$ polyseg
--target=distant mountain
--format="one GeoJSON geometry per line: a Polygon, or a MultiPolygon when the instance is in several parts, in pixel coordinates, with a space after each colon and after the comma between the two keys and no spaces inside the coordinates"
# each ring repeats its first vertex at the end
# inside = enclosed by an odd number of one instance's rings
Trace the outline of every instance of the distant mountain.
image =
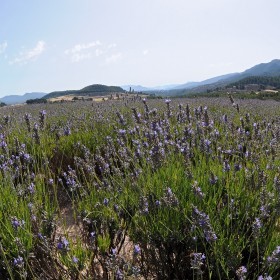
{"type": "Polygon", "coordinates": [[[3,102],[7,104],[7,105],[16,104],[24,103],[27,101],[25,100],[31,99],[42,98],[47,93],[37,92],[32,92],[30,93],[26,93],[23,95],[13,95],[5,96],[1,98],[0,97],[0,102],[3,102]]]}
{"type": "Polygon", "coordinates": [[[133,90],[137,92],[147,92],[154,91],[169,90],[177,87],[179,85],[175,84],[173,85],[167,85],[152,87],[146,87],[139,85],[125,85],[121,86],[124,90],[128,91],[133,90]]]}
{"type": "Polygon", "coordinates": [[[245,89],[246,86],[251,85],[257,85],[261,88],[259,89],[265,89],[266,87],[270,87],[279,89],[280,87],[280,76],[251,76],[244,78],[233,83],[228,84],[227,87],[230,88],[234,87],[237,89],[245,89]]]}
{"type": "Polygon", "coordinates": [[[190,93],[194,93],[205,92],[208,90],[212,90],[219,87],[225,87],[230,84],[238,82],[238,81],[252,76],[265,77],[275,77],[280,76],[280,62],[279,58],[267,63],[263,63],[259,64],[240,73],[232,73],[212,78],[199,82],[193,82],[180,85],[176,87],[165,93],[167,95],[176,95],[184,93],[185,94],[190,93]]]}
{"type": "Polygon", "coordinates": [[[131,91],[129,90],[133,91],[133,90],[137,92],[142,92],[149,91],[152,89],[150,88],[139,85],[124,85],[120,87],[126,91],[131,91]]]}
{"type": "Polygon", "coordinates": [[[280,76],[280,59],[275,59],[268,63],[262,63],[255,66],[241,73],[244,76],[280,76]]]}
{"type": "Polygon", "coordinates": [[[189,89],[209,84],[216,83],[223,80],[232,78],[233,77],[239,73],[230,73],[232,74],[228,74],[219,76],[212,78],[199,82],[189,82],[185,84],[177,86],[178,87],[172,88],[175,89],[189,89]]]}
{"type": "Polygon", "coordinates": [[[53,98],[68,95],[91,96],[102,96],[107,95],[113,93],[121,93],[125,91],[120,87],[116,86],[109,86],[97,84],[95,84],[83,88],[79,90],[74,90],[58,91],[52,92],[44,96],[45,99],[53,98]]]}
{"type": "Polygon", "coordinates": [[[92,96],[102,96],[114,93],[122,93],[131,89],[137,92],[145,92],[149,93],[154,92],[155,94],[171,96],[182,95],[193,93],[207,92],[209,90],[214,90],[218,88],[224,88],[230,85],[236,86],[238,84],[244,86],[249,83],[257,83],[263,86],[273,86],[278,85],[280,74],[280,59],[275,59],[270,62],[258,64],[240,73],[232,73],[215,77],[198,82],[190,82],[179,85],[166,85],[154,87],[146,87],[139,85],[125,85],[121,87],[117,86],[109,86],[97,84],[91,85],[78,90],[55,91],[48,94],[37,92],[27,93],[23,95],[11,95],[0,98],[0,102],[3,102],[7,104],[25,103],[27,99],[34,99],[43,97],[47,99],[67,95],[92,96]],[[275,79],[271,79],[268,77],[275,77],[275,79]]]}
{"type": "Polygon", "coordinates": [[[183,94],[205,92],[208,90],[212,90],[221,87],[225,87],[230,84],[237,82],[242,79],[253,76],[263,77],[275,77],[280,76],[280,59],[275,59],[270,62],[258,64],[240,73],[231,73],[211,78],[198,82],[188,82],[184,84],[178,85],[170,85],[154,87],[146,87],[139,85],[126,85],[121,87],[128,92],[130,89],[135,91],[150,92],[155,91],[156,94],[163,95],[179,95],[183,94]]]}
{"type": "Polygon", "coordinates": [[[172,85],[166,85],[153,87],[152,90],[168,90],[178,87],[176,86],[180,86],[178,84],[174,84],[172,85]]]}

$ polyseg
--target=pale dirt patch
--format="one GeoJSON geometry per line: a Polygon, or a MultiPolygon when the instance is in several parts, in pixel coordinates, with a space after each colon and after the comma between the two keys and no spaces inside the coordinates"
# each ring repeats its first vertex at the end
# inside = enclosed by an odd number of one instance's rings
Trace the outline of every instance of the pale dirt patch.
{"type": "Polygon", "coordinates": [[[98,102],[109,100],[121,100],[124,98],[129,98],[138,96],[139,97],[143,98],[149,96],[145,94],[118,94],[119,96],[118,98],[116,94],[112,94],[112,99],[110,94],[107,95],[99,96],[88,96],[70,95],[66,95],[58,97],[48,99],[49,102],[57,102],[66,101],[68,102],[73,101],[73,98],[77,98],[82,101],[83,97],[85,101],[90,101],[85,99],[92,99],[91,101],[98,102]]]}
{"type": "Polygon", "coordinates": [[[76,239],[77,236],[81,236],[82,226],[80,222],[75,220],[74,216],[74,212],[72,206],[60,209],[60,218],[58,219],[56,233],[56,237],[65,236],[67,236],[73,240],[77,240],[76,239]]]}
{"type": "MultiPolygon", "coordinates": [[[[63,236],[67,237],[69,241],[70,240],[75,243],[77,239],[82,236],[82,223],[77,219],[75,219],[74,215],[73,206],[69,206],[61,209],[59,217],[57,222],[57,226],[55,236],[56,241],[63,236]]],[[[125,260],[134,263],[135,261],[133,255],[134,248],[134,244],[127,235],[120,250],[118,255],[125,260]]],[[[108,278],[104,278],[104,271],[96,257],[94,260],[95,265],[95,269],[96,275],[94,279],[99,280],[105,280],[108,278]]],[[[77,279],[78,280],[88,280],[87,272],[90,267],[85,267],[84,271],[81,271],[77,279]]],[[[136,279],[141,280],[146,280],[143,276],[136,277],[130,276],[125,278],[128,280],[136,279]]],[[[64,271],[68,271],[66,267],[62,266],[64,271]]],[[[72,280],[70,276],[64,280],[72,280]]]]}

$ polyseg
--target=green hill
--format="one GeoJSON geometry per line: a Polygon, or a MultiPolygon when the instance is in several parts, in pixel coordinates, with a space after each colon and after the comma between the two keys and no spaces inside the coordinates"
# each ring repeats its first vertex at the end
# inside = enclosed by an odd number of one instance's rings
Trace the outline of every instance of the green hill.
{"type": "Polygon", "coordinates": [[[280,59],[275,59],[267,63],[262,63],[254,66],[240,73],[233,73],[220,76],[209,79],[199,82],[185,83],[187,84],[180,85],[168,91],[158,94],[169,96],[180,96],[200,93],[204,93],[216,91],[222,88],[231,87],[231,86],[240,84],[240,82],[245,84],[264,84],[265,86],[269,86],[278,87],[278,80],[280,76],[280,59]]]}
{"type": "Polygon", "coordinates": [[[227,84],[227,88],[230,88],[235,86],[237,89],[241,89],[241,90],[245,88],[245,86],[252,84],[257,85],[259,85],[261,89],[265,89],[267,87],[273,87],[279,89],[280,87],[280,76],[250,76],[237,81],[228,85],[227,84]]]}
{"type": "Polygon", "coordinates": [[[44,96],[45,99],[54,98],[67,95],[71,95],[88,96],[102,96],[114,93],[123,93],[124,91],[121,87],[115,86],[109,86],[97,84],[95,84],[83,88],[79,90],[74,90],[58,91],[52,92],[44,96]]]}

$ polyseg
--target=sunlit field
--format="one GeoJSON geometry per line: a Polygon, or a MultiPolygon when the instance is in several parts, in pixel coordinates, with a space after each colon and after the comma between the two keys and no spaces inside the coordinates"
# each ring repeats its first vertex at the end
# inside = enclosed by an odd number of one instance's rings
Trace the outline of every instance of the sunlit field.
{"type": "Polygon", "coordinates": [[[230,98],[215,98],[157,100],[134,97],[129,99],[97,102],[82,101],[0,108],[0,279],[218,279],[279,279],[280,253],[280,103],[270,100],[234,100],[230,98]]]}

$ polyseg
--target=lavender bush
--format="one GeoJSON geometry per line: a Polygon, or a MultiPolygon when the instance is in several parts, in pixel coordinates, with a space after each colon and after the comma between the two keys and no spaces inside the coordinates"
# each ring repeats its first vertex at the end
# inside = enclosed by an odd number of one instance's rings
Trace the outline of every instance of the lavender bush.
{"type": "Polygon", "coordinates": [[[280,159],[280,106],[278,102],[253,100],[234,100],[230,95],[228,99],[186,99],[150,100],[134,97],[96,103],[86,102],[34,105],[1,108],[0,115],[0,279],[227,279],[277,279],[279,267],[280,159]]]}

